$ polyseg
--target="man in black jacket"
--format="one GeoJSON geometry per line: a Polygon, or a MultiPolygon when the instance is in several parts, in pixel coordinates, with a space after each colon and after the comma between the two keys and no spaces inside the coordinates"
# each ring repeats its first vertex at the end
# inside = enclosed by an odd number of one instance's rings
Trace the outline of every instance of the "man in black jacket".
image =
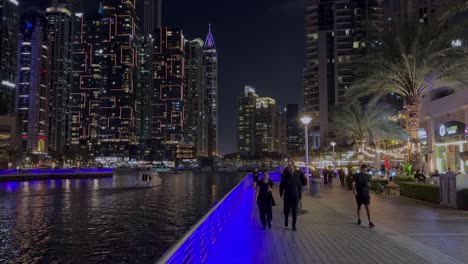
{"type": "Polygon", "coordinates": [[[288,165],[283,172],[281,176],[280,189],[280,195],[284,202],[284,206],[285,226],[288,227],[288,219],[290,211],[292,211],[292,227],[295,232],[297,230],[296,226],[298,206],[300,200],[302,195],[302,171],[293,169],[292,165],[288,165]]]}

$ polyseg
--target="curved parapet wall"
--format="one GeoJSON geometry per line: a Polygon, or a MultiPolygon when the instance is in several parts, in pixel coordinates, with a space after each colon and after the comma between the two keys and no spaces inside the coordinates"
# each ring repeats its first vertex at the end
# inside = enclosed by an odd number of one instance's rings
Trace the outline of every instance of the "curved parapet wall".
{"type": "MultiPolygon", "coordinates": [[[[221,200],[200,220],[191,229],[182,239],[164,254],[157,262],[173,264],[178,263],[215,263],[220,254],[225,254],[213,248],[221,249],[225,246],[229,246],[228,250],[232,250],[232,246],[236,246],[236,241],[245,241],[245,237],[248,236],[248,229],[243,227],[248,226],[249,216],[253,203],[254,194],[251,175],[249,174],[221,200]],[[231,228],[234,224],[237,228],[231,228]]],[[[270,173],[272,181],[279,181],[279,173],[270,173]]]]}

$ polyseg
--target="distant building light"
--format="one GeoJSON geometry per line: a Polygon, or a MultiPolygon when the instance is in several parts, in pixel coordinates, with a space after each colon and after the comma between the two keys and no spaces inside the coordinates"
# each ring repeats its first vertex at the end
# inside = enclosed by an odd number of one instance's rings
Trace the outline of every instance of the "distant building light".
{"type": "Polygon", "coordinates": [[[10,0],[8,1],[18,6],[19,5],[18,1],[14,0],[10,0]]]}
{"type": "Polygon", "coordinates": [[[4,85],[11,88],[15,88],[15,84],[5,80],[3,80],[2,83],[2,85],[4,85]]]}
{"type": "Polygon", "coordinates": [[[83,15],[83,13],[75,13],[75,16],[78,17],[82,17],[83,15]]]}

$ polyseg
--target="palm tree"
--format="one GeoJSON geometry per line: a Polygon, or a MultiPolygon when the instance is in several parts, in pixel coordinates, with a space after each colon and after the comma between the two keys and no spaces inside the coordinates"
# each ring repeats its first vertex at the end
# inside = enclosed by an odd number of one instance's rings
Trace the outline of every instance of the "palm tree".
{"type": "Polygon", "coordinates": [[[453,43],[453,31],[447,31],[443,25],[437,23],[427,24],[405,22],[404,24],[393,26],[391,31],[383,35],[381,41],[374,45],[375,49],[363,59],[360,69],[364,72],[358,74],[365,77],[359,79],[347,92],[348,97],[356,99],[366,98],[371,105],[378,102],[384,97],[391,95],[396,95],[403,98],[408,120],[409,134],[411,142],[411,160],[418,169],[421,165],[421,151],[418,134],[423,103],[423,98],[432,95],[434,91],[445,89],[452,90],[464,87],[468,80],[468,75],[466,69],[468,65],[466,50],[453,43]]]}
{"type": "Polygon", "coordinates": [[[441,14],[439,16],[439,21],[445,23],[445,21],[449,20],[456,17],[460,17],[466,15],[468,12],[468,1],[466,0],[449,0],[442,6],[440,11],[437,13],[441,14]]]}
{"type": "MultiPolygon", "coordinates": [[[[371,106],[363,107],[357,104],[350,104],[349,106],[341,109],[336,109],[332,114],[332,129],[337,136],[341,136],[352,140],[358,144],[359,152],[361,155],[367,142],[371,142],[377,139],[399,139],[403,138],[404,134],[402,130],[397,123],[390,120],[392,111],[384,108],[378,108],[372,105],[371,106]]],[[[359,161],[362,162],[362,154],[359,161]]]]}

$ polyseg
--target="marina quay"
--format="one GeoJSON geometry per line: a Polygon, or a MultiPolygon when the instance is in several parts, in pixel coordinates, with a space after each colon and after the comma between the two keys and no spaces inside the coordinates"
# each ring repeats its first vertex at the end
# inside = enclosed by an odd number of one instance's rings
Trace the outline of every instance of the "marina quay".
{"type": "Polygon", "coordinates": [[[273,212],[272,229],[263,230],[259,220],[254,190],[251,186],[251,175],[248,176],[214,207],[176,244],[159,259],[157,263],[409,263],[466,263],[468,259],[465,249],[467,245],[468,213],[454,210],[397,196],[372,195],[372,210],[377,227],[370,229],[366,226],[355,225],[355,203],[351,191],[346,191],[336,184],[332,186],[325,185],[321,198],[312,198],[306,190],[303,194],[296,232],[284,226],[282,201],[278,193],[279,173],[269,173],[275,184],[274,197],[276,201],[273,212]]]}

